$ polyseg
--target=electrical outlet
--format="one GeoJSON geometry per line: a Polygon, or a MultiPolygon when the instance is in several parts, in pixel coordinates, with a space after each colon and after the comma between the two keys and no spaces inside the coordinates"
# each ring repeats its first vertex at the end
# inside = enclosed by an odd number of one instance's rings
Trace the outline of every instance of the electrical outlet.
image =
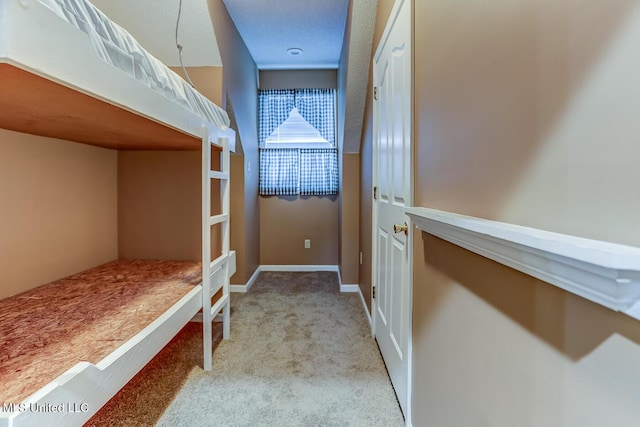
{"type": "Polygon", "coordinates": [[[311,247],[311,243],[310,239],[305,239],[304,242],[304,246],[307,250],[308,249],[311,247]]]}

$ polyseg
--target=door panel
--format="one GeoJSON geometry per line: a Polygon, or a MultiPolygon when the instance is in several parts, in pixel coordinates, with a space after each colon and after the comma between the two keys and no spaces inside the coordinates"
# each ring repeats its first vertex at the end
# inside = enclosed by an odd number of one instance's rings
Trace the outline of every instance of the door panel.
{"type": "Polygon", "coordinates": [[[373,263],[376,297],[373,301],[374,313],[373,319],[375,336],[404,414],[408,415],[410,354],[411,312],[410,241],[406,232],[394,232],[394,224],[401,225],[408,222],[404,209],[412,204],[411,84],[411,0],[397,0],[374,60],[374,80],[377,95],[374,101],[374,184],[378,190],[373,209],[374,251],[378,258],[373,263]]]}
{"type": "Polygon", "coordinates": [[[388,299],[388,295],[389,291],[388,288],[387,273],[386,269],[388,265],[387,257],[388,239],[388,234],[383,230],[379,230],[379,239],[378,243],[379,253],[379,258],[383,267],[378,270],[378,277],[379,289],[377,297],[378,299],[377,311],[382,324],[387,325],[388,299]]]}
{"type": "MultiPolygon", "coordinates": [[[[394,296],[398,299],[390,304],[395,308],[391,313],[389,329],[391,338],[395,346],[399,358],[404,360],[405,338],[405,333],[403,319],[405,306],[399,306],[402,302],[403,296],[400,292],[392,293],[392,299],[394,296]]],[[[403,283],[404,279],[403,275],[404,269],[403,267],[406,250],[406,246],[404,243],[394,239],[392,246],[392,257],[390,267],[392,268],[391,283],[403,283]]]]}

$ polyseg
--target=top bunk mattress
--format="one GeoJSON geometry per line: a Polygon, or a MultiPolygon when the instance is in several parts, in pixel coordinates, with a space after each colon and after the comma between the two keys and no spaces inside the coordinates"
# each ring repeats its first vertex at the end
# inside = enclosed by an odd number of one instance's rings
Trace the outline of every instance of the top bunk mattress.
{"type": "Polygon", "coordinates": [[[150,88],[181,105],[221,129],[226,129],[230,123],[227,113],[195,90],[184,80],[145,50],[128,32],[112,21],[103,13],[87,0],[36,0],[52,11],[62,19],[85,33],[89,39],[98,57],[121,70],[150,88]]]}

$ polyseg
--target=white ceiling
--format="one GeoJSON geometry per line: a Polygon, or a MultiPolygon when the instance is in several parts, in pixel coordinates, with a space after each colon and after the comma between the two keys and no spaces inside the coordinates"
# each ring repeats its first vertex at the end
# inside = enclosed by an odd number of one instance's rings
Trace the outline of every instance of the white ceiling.
{"type": "MultiPolygon", "coordinates": [[[[349,0],[223,0],[233,20],[259,69],[315,69],[338,68],[343,43],[349,0]],[[286,52],[290,48],[299,48],[303,50],[302,54],[294,57],[286,52]]],[[[95,5],[114,21],[131,33],[150,53],[169,66],[180,66],[175,40],[175,32],[180,0],[91,0],[95,5]]],[[[222,66],[206,0],[183,0],[179,31],[179,41],[183,48],[183,61],[186,66],[222,66]]]]}
{"type": "Polygon", "coordinates": [[[337,69],[342,49],[349,4],[348,0],[223,0],[226,7],[254,60],[259,69],[337,69]],[[290,48],[302,49],[302,53],[294,57],[286,52],[290,48]]]}
{"type": "MultiPolygon", "coordinates": [[[[180,0],[90,0],[94,4],[110,18],[132,34],[145,49],[168,66],[180,66],[175,40],[176,23],[180,0]]],[[[210,17],[206,0],[183,0],[182,10],[179,29],[179,41],[183,48],[183,59],[185,66],[221,66],[222,64],[210,17]]]]}

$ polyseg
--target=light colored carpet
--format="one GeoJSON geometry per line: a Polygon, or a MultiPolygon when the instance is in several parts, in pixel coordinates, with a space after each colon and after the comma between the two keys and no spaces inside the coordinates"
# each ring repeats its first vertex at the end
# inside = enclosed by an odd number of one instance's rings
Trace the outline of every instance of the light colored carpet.
{"type": "Polygon", "coordinates": [[[336,274],[331,272],[295,273],[262,272],[248,294],[232,294],[232,327],[230,340],[220,342],[220,327],[215,330],[217,346],[214,352],[213,371],[206,373],[201,368],[201,348],[200,326],[188,325],[127,387],[90,421],[88,425],[231,426],[402,426],[404,422],[376,344],[370,335],[370,330],[358,294],[340,294],[336,274]]]}

